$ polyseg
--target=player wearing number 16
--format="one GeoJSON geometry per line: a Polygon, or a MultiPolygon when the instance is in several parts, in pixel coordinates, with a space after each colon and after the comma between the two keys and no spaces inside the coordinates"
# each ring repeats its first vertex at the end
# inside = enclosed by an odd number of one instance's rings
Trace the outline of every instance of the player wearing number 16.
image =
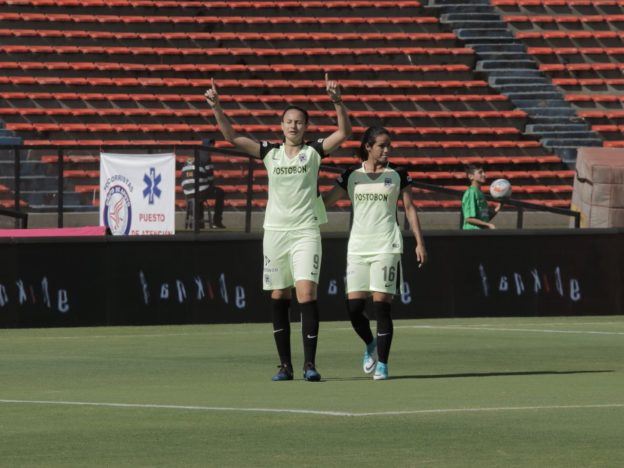
{"type": "Polygon", "coordinates": [[[427,254],[418,216],[411,197],[411,179],[405,169],[390,164],[388,160],[391,146],[390,132],[383,127],[370,127],[364,133],[359,150],[361,164],[346,170],[338,179],[338,185],[325,196],[325,203],[328,208],[347,192],[351,200],[353,209],[353,222],[348,243],[346,279],[348,312],[353,328],[366,345],[363,361],[363,369],[367,374],[375,371],[373,379],[385,381],[388,377],[388,360],[393,334],[393,324],[391,316],[391,302],[401,283],[401,255],[403,251],[403,237],[397,221],[397,202],[402,200],[408,222],[416,239],[416,258],[420,267],[427,262],[427,254]],[[366,299],[372,295],[373,309],[377,323],[376,338],[373,337],[368,318],[364,314],[366,299]]]}
{"type": "Polygon", "coordinates": [[[293,369],[291,357],[289,309],[293,287],[301,309],[302,331],[304,354],[304,380],[317,382],[321,377],[316,368],[315,360],[319,326],[319,315],[317,303],[317,285],[319,280],[321,260],[321,241],[319,225],[327,221],[318,185],[318,178],[321,158],[337,149],[351,135],[351,127],[346,109],[342,101],[340,89],[337,82],[329,80],[326,73],[325,85],[328,96],[334,105],[337,118],[337,129],[327,137],[313,142],[307,142],[304,138],[309,123],[308,112],[298,106],[289,106],[282,112],[281,127],[284,137],[281,143],[260,142],[236,132],[223,111],[214,81],[205,94],[224,138],[239,150],[253,157],[262,159],[268,173],[268,202],[265,215],[263,246],[264,261],[263,272],[263,289],[271,292],[271,313],[274,337],[280,361],[279,371],[271,380],[280,381],[293,380],[293,369]]]}

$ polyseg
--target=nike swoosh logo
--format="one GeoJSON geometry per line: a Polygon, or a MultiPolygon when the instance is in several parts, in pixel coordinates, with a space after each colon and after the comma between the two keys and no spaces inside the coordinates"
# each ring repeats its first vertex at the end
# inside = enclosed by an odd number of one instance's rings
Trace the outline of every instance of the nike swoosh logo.
{"type": "Polygon", "coordinates": [[[390,333],[377,333],[377,335],[378,337],[390,335],[390,333]]]}
{"type": "Polygon", "coordinates": [[[308,334],[307,337],[309,339],[313,339],[317,338],[317,334],[316,336],[312,336],[308,334]]]}
{"type": "Polygon", "coordinates": [[[274,334],[285,330],[283,329],[279,329],[277,330],[273,330],[273,332],[274,334]]]}

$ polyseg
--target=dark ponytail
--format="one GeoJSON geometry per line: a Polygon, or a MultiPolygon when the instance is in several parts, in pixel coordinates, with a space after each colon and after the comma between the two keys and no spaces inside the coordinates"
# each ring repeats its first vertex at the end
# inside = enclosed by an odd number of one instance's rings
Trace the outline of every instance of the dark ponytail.
{"type": "Polygon", "coordinates": [[[366,145],[371,146],[375,144],[376,138],[380,135],[387,135],[390,137],[391,135],[389,131],[383,127],[377,126],[372,126],[367,129],[362,137],[360,146],[358,151],[358,155],[361,160],[364,161],[368,159],[368,153],[366,149],[366,145]]]}

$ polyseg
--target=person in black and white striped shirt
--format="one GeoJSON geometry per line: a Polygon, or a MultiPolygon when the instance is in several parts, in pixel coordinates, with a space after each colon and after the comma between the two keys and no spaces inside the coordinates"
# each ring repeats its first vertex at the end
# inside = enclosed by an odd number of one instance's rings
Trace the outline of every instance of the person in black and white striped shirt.
{"type": "MultiPolygon", "coordinates": [[[[203,203],[210,198],[215,198],[214,216],[210,227],[215,228],[225,228],[222,221],[224,201],[224,193],[223,189],[214,185],[214,167],[209,155],[202,155],[200,159],[199,176],[199,200],[201,203],[199,212],[200,214],[200,227],[203,227],[203,203]]],[[[181,184],[186,200],[192,200],[195,193],[195,165],[193,159],[188,159],[182,170],[182,180],[181,184]]]]}

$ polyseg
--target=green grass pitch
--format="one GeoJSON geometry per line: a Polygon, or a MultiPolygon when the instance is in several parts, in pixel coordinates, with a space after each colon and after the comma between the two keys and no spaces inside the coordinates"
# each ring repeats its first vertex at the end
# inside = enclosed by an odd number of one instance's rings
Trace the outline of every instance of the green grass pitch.
{"type": "Polygon", "coordinates": [[[270,382],[277,364],[270,324],[58,329],[0,330],[0,466],[117,467],[259,466],[536,467],[624,467],[624,316],[594,317],[505,318],[397,321],[389,368],[391,380],[376,382],[361,372],[362,346],[346,322],[321,323],[317,364],[324,381],[315,384],[301,380],[301,345],[298,324],[293,324],[293,348],[296,377],[292,382],[270,382]]]}

